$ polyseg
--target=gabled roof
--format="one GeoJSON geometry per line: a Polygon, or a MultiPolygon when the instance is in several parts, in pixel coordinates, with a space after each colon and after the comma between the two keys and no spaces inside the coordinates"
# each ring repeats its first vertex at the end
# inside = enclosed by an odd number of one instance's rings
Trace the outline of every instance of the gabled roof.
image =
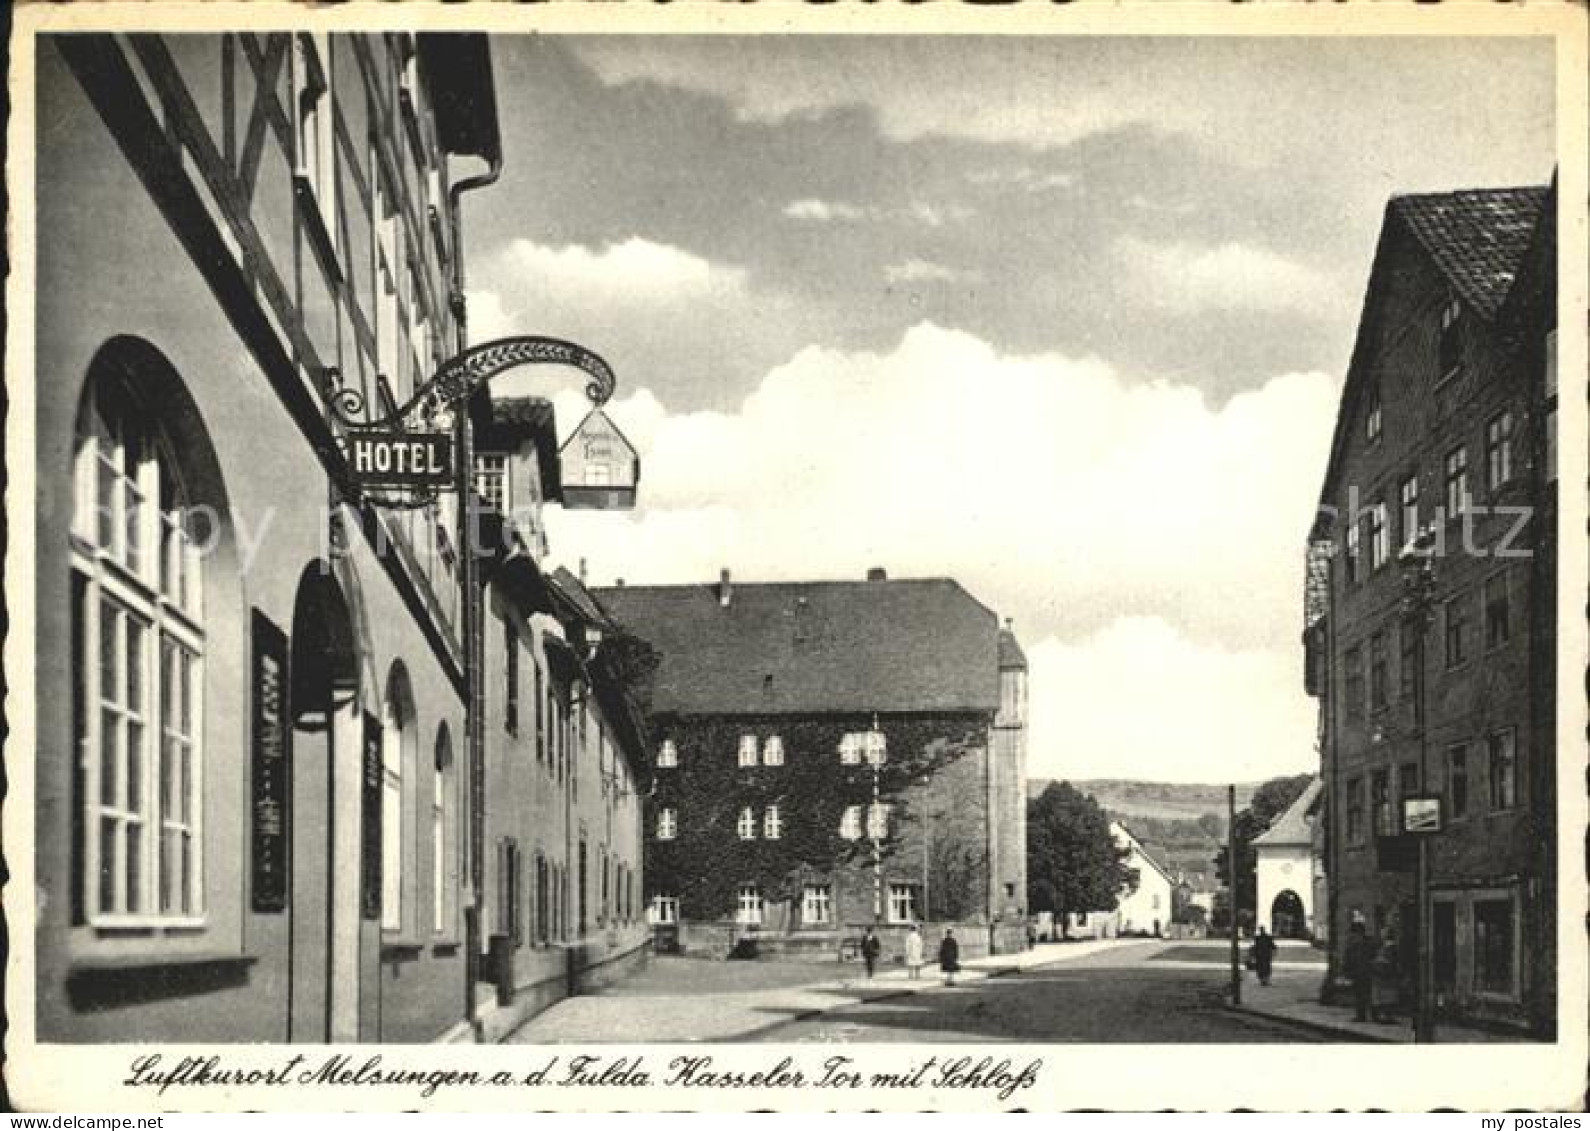
{"type": "Polygon", "coordinates": [[[1251,841],[1254,848],[1271,847],[1307,846],[1312,844],[1313,832],[1307,816],[1323,788],[1322,780],[1317,776],[1267,831],[1251,841]]]}
{"type": "Polygon", "coordinates": [[[1169,883],[1175,883],[1167,862],[1162,858],[1163,848],[1146,845],[1137,838],[1128,827],[1119,821],[1111,821],[1111,829],[1118,843],[1130,849],[1158,872],[1169,883]]]}
{"type": "Polygon", "coordinates": [[[1387,205],[1371,269],[1346,380],[1339,405],[1326,472],[1323,478],[1310,541],[1325,536],[1332,492],[1345,452],[1366,370],[1380,330],[1381,307],[1399,255],[1405,255],[1411,239],[1465,304],[1486,322],[1497,316],[1524,262],[1547,191],[1546,185],[1393,196],[1387,205]]]}
{"type": "Polygon", "coordinates": [[[1417,238],[1454,290],[1474,311],[1488,320],[1496,315],[1512,285],[1533,235],[1547,189],[1545,185],[1514,188],[1471,190],[1392,197],[1387,212],[1399,218],[1417,238]]]}
{"type": "Polygon", "coordinates": [[[652,697],[653,711],[689,714],[824,714],[992,712],[998,708],[998,624],[994,614],[951,579],[750,583],[732,582],[724,605],[719,585],[623,586],[594,590],[596,598],[620,624],[655,647],[662,656],[652,697]]]}

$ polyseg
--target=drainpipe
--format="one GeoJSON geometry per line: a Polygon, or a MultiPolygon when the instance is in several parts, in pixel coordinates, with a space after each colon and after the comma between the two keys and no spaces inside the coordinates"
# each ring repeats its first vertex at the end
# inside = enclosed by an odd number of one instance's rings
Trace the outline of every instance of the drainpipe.
{"type": "MultiPolygon", "coordinates": [[[[484,707],[481,674],[483,665],[482,610],[476,542],[477,514],[473,499],[473,435],[468,403],[460,406],[454,426],[458,458],[454,476],[459,504],[459,548],[463,592],[462,617],[466,710],[465,727],[470,789],[469,835],[471,896],[465,911],[466,956],[464,997],[465,1017],[478,1040],[484,1039],[476,1014],[475,991],[480,971],[480,926],[484,881],[484,778],[485,774],[484,707]]],[[[492,185],[500,178],[503,163],[500,152],[492,155],[486,172],[457,181],[449,187],[448,196],[452,242],[453,288],[449,299],[457,330],[457,353],[467,347],[467,326],[464,293],[465,276],[462,249],[461,196],[466,192],[492,185]]]]}

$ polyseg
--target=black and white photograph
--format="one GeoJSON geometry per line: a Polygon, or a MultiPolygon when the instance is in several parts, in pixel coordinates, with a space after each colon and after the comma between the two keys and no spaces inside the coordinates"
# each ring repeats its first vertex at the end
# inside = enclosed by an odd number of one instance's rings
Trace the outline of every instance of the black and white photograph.
{"type": "Polygon", "coordinates": [[[870,14],[674,5],[602,19],[554,6],[213,6],[203,16],[85,4],[21,12],[11,50],[6,608],[7,1087],[22,1110],[409,1106],[516,1109],[709,1106],[1124,1107],[1504,1107],[1578,1108],[1585,1051],[1585,9],[1575,4],[1377,13],[1187,11],[1160,31],[1130,5],[934,23],[926,5],[870,14]],[[1164,1079],[1103,1099],[1137,1046],[1179,1046],[1164,1079]],[[1389,1044],[1410,1072],[1351,1070],[1389,1044]],[[1216,1091],[1216,1056],[1251,1078],[1216,1091]]]}

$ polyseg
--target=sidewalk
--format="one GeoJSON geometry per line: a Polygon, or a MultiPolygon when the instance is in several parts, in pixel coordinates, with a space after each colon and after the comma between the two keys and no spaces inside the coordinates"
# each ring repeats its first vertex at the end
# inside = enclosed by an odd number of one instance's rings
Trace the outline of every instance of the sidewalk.
{"type": "MultiPolygon", "coordinates": [[[[778,980],[801,975],[787,963],[727,963],[709,959],[656,957],[643,985],[620,984],[607,993],[568,998],[533,1018],[504,1041],[511,1044],[670,1042],[716,1042],[745,1040],[792,1021],[808,1019],[833,1010],[945,988],[936,964],[924,966],[919,980],[911,981],[903,968],[891,967],[866,980],[860,963],[808,965],[809,982],[736,988],[757,975],[778,980]],[[718,992],[692,983],[717,982],[718,992]]],[[[954,981],[956,989],[1009,973],[1075,959],[1132,943],[1127,940],[1095,941],[1042,945],[1023,953],[968,960],[954,981]]]]}
{"type": "MultiPolygon", "coordinates": [[[[1277,968],[1270,986],[1262,986],[1251,973],[1243,972],[1241,1006],[1226,1005],[1236,1011],[1298,1026],[1340,1041],[1379,1043],[1413,1043],[1412,1027],[1405,1018],[1390,1023],[1354,1021],[1352,1007],[1324,1005],[1318,1001],[1324,967],[1315,967],[1307,973],[1277,968]]],[[[1436,1030],[1437,1043],[1533,1043],[1529,1037],[1505,1034],[1440,1022],[1436,1030]]]]}

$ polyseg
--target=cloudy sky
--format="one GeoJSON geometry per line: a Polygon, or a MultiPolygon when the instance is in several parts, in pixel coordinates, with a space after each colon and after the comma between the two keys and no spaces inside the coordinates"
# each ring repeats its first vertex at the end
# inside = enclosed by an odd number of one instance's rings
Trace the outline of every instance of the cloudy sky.
{"type": "MultiPolygon", "coordinates": [[[[1544,182],[1552,173],[1550,44],[1526,39],[1178,39],[1050,37],[533,37],[493,43],[507,167],[497,187],[466,198],[472,339],[529,331],[570,337],[603,353],[620,377],[611,415],[643,451],[642,503],[632,514],[552,513],[553,557],[572,566],[583,556],[593,582],[710,582],[724,566],[741,579],[859,578],[874,564],[897,576],[952,576],[1014,624],[1032,662],[1031,774],[1192,781],[1248,780],[1315,765],[1313,703],[1302,694],[1299,638],[1302,553],[1383,206],[1391,193],[1544,182]]],[[[565,432],[584,411],[573,380],[557,402],[565,432]]]]}

